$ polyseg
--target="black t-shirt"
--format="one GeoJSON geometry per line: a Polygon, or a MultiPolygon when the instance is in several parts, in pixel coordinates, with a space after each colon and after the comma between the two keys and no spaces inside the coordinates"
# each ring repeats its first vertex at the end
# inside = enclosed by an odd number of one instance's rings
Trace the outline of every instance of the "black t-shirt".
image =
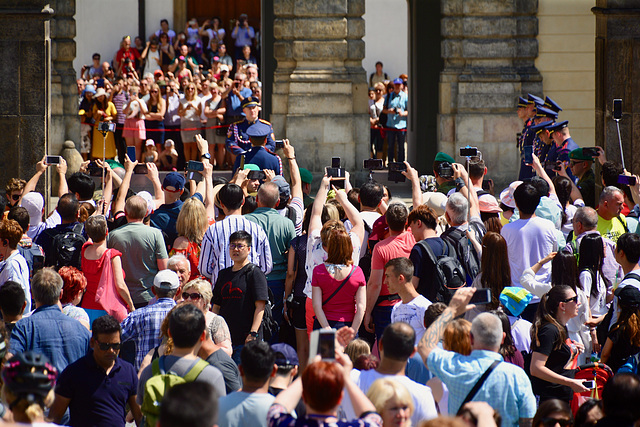
{"type": "Polygon", "coordinates": [[[639,352],[640,348],[631,344],[629,335],[624,326],[611,331],[610,330],[608,337],[613,343],[610,356],[606,363],[611,369],[615,374],[621,366],[625,364],[629,357],[639,352]]]}
{"type": "MultiPolygon", "coordinates": [[[[545,323],[538,331],[539,346],[537,345],[536,340],[532,340],[531,347],[532,352],[537,352],[542,354],[548,356],[545,366],[552,371],[563,376],[570,378],[574,377],[575,371],[571,369],[567,369],[567,364],[572,360],[572,351],[565,341],[559,349],[554,349],[556,340],[558,339],[560,332],[555,324],[549,323],[545,323]]],[[[534,376],[531,376],[534,394],[538,395],[542,398],[556,398],[569,402],[572,400],[573,392],[570,387],[546,381],[534,376]]],[[[565,327],[565,336],[569,335],[565,327]]]]}
{"type": "Polygon", "coordinates": [[[205,360],[211,365],[220,370],[224,378],[226,391],[227,395],[238,390],[242,387],[242,382],[238,368],[232,358],[221,349],[220,349],[209,355],[210,356],[205,360]]]}
{"type": "MultiPolygon", "coordinates": [[[[433,279],[436,275],[436,271],[435,264],[430,261],[428,255],[423,247],[418,243],[414,245],[409,257],[414,266],[414,275],[420,279],[417,291],[426,298],[434,303],[437,290],[433,285],[437,283],[433,279]]],[[[423,240],[430,246],[434,254],[435,258],[444,254],[445,248],[445,242],[439,237],[432,237],[423,240]]],[[[455,256],[454,253],[449,255],[455,256]]]]}
{"type": "Polygon", "coordinates": [[[267,280],[265,274],[253,264],[250,263],[235,273],[231,267],[221,270],[215,285],[213,295],[213,303],[220,306],[220,314],[226,321],[230,329],[231,339],[234,346],[243,345],[247,336],[251,330],[255,308],[255,301],[268,301],[268,293],[267,280]]]}

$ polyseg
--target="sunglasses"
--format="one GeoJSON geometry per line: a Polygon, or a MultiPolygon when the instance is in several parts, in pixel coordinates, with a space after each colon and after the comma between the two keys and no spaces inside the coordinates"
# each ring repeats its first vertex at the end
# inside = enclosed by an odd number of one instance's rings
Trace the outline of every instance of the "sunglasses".
{"type": "Polygon", "coordinates": [[[110,349],[116,351],[120,350],[121,346],[121,343],[104,343],[97,341],[96,342],[98,343],[100,350],[104,351],[108,351],[110,349]]]}
{"type": "Polygon", "coordinates": [[[158,90],[151,90],[150,93],[158,93],[158,90]]]}
{"type": "Polygon", "coordinates": [[[573,425],[572,421],[568,419],[546,417],[548,418],[542,418],[541,420],[541,424],[545,427],[553,427],[557,424],[558,424],[562,427],[568,427],[573,425]]]}
{"type": "Polygon", "coordinates": [[[193,300],[198,300],[202,299],[202,295],[199,293],[184,293],[183,291],[182,296],[185,301],[190,299],[193,300]]]}
{"type": "Polygon", "coordinates": [[[573,302],[577,302],[578,298],[577,294],[576,296],[563,300],[562,301],[562,302],[567,303],[573,302]]]}
{"type": "Polygon", "coordinates": [[[246,247],[248,247],[248,245],[242,244],[237,244],[231,243],[229,246],[230,249],[233,250],[240,250],[246,247]]]}

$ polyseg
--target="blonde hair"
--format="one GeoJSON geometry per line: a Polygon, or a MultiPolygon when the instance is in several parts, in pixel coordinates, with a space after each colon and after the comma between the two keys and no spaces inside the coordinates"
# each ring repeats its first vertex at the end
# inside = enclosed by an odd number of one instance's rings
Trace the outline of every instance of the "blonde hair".
{"type": "Polygon", "coordinates": [[[198,291],[202,296],[205,303],[205,307],[208,307],[211,301],[213,295],[212,290],[211,283],[202,279],[195,279],[188,282],[183,286],[182,293],[192,288],[198,291]]]}
{"type": "Polygon", "coordinates": [[[25,397],[19,397],[10,391],[8,387],[4,384],[3,390],[8,402],[13,402],[11,410],[16,418],[16,414],[24,414],[24,416],[28,421],[30,423],[38,422],[44,419],[44,409],[42,405],[48,407],[52,405],[54,398],[54,392],[52,388],[40,405],[37,401],[33,402],[29,402],[25,397]]]}
{"type": "Polygon", "coordinates": [[[176,229],[179,236],[184,236],[188,241],[200,244],[208,226],[207,214],[203,203],[199,200],[195,198],[189,198],[184,203],[177,218],[176,225],[176,229]]]}
{"type": "Polygon", "coordinates": [[[367,355],[371,353],[370,345],[365,341],[359,338],[357,338],[349,343],[346,347],[344,351],[349,357],[354,365],[360,355],[367,355]]]}
{"type": "Polygon", "coordinates": [[[402,403],[406,404],[410,409],[410,413],[413,414],[414,410],[414,404],[412,396],[406,387],[400,383],[388,378],[380,378],[373,382],[366,394],[375,407],[377,412],[382,415],[386,402],[394,398],[398,399],[402,403]]]}
{"type": "Polygon", "coordinates": [[[455,319],[447,324],[443,333],[443,347],[447,350],[452,351],[464,355],[469,355],[471,352],[471,342],[470,338],[471,322],[464,319],[455,319]]]}

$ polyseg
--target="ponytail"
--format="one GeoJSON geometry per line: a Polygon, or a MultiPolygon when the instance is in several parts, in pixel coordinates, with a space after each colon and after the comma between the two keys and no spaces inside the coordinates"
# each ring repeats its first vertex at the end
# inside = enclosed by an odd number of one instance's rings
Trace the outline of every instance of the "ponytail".
{"type": "Polygon", "coordinates": [[[531,337],[538,347],[541,345],[538,335],[540,330],[544,325],[549,323],[554,325],[558,330],[559,334],[554,344],[554,350],[560,349],[567,337],[565,326],[561,325],[557,319],[557,312],[560,302],[565,299],[571,287],[566,285],[553,286],[546,294],[545,293],[542,297],[537,310],[531,330],[531,337]]]}

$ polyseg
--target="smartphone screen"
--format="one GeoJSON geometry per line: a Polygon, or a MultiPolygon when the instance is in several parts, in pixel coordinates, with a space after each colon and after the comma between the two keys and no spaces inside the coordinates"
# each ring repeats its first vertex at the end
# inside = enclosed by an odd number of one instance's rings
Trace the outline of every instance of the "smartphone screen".
{"type": "Polygon", "coordinates": [[[583,386],[588,389],[595,389],[596,387],[596,382],[593,380],[582,381],[583,386]]]}
{"type": "Polygon", "coordinates": [[[470,301],[470,304],[481,305],[489,304],[491,301],[491,290],[489,289],[477,289],[475,293],[473,295],[470,301]]]}
{"type": "Polygon", "coordinates": [[[136,161],[136,148],[133,146],[128,146],[127,149],[127,155],[132,162],[135,161],[136,161]]]}
{"type": "Polygon", "coordinates": [[[326,330],[328,331],[321,331],[319,335],[318,343],[318,347],[317,354],[321,355],[322,360],[327,361],[335,361],[335,331],[331,330],[332,331],[326,330]]]}
{"type": "Polygon", "coordinates": [[[613,118],[616,120],[620,120],[622,117],[622,99],[614,99],[613,104],[613,118]]]}
{"type": "Polygon", "coordinates": [[[620,175],[618,177],[618,184],[620,184],[632,186],[636,185],[636,179],[634,176],[620,175]]]}
{"type": "Polygon", "coordinates": [[[204,167],[203,162],[189,160],[187,164],[187,170],[196,171],[204,171],[204,167]]]}
{"type": "Polygon", "coordinates": [[[341,166],[341,158],[339,157],[333,157],[332,160],[332,168],[340,168],[341,166]]]}
{"type": "Polygon", "coordinates": [[[534,146],[530,145],[529,146],[525,146],[523,147],[524,155],[524,160],[525,164],[532,164],[533,162],[533,147],[534,146]]]}
{"type": "Polygon", "coordinates": [[[59,164],[61,163],[60,158],[61,160],[61,156],[46,156],[45,163],[49,165],[59,164]]]}

